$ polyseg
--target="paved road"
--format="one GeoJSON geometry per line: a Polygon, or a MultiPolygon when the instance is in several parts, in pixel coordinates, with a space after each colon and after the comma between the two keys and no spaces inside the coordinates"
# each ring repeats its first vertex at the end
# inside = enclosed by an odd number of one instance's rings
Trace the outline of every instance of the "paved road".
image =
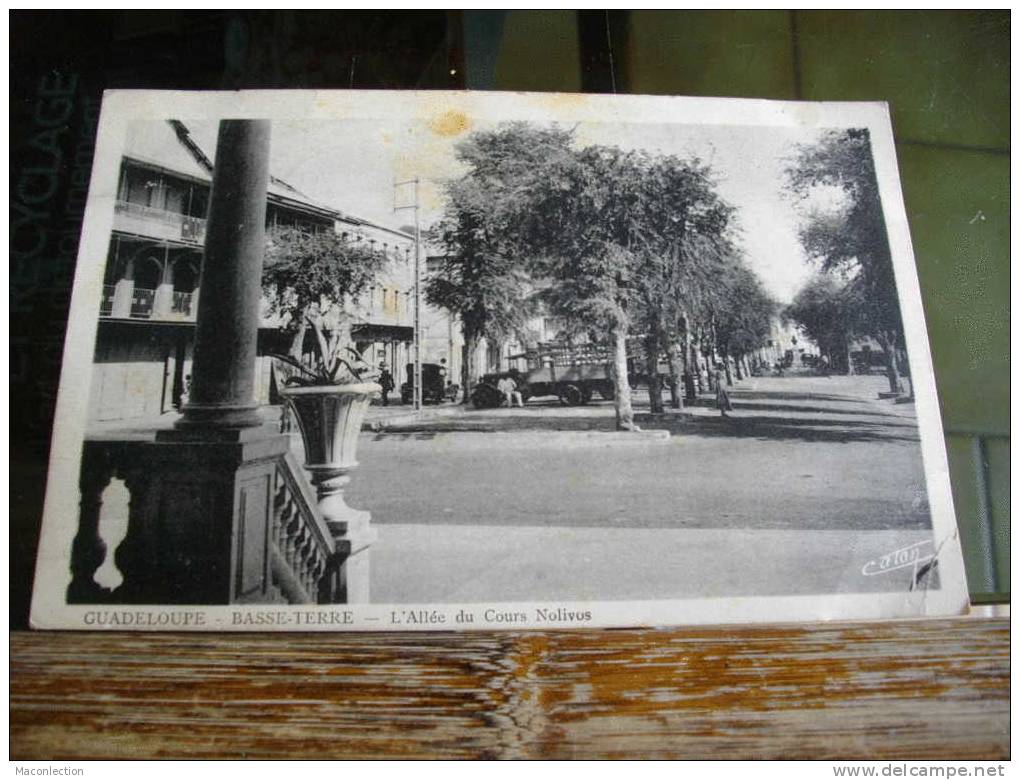
{"type": "MultiPolygon", "coordinates": [[[[883,377],[787,377],[744,380],[733,392],[734,414],[725,420],[705,403],[693,408],[690,420],[645,421],[645,427],[668,427],[673,434],[666,442],[603,442],[595,431],[612,430],[613,412],[609,403],[565,410],[555,405],[444,417],[407,430],[361,436],[358,468],[347,494],[350,505],[370,509],[382,539],[373,556],[375,597],[420,602],[424,585],[406,585],[417,577],[435,585],[437,574],[423,556],[442,568],[442,559],[472,572],[472,582],[507,556],[498,553],[517,545],[518,563],[501,575],[490,575],[504,589],[524,578],[533,582],[517,599],[535,591],[535,559],[574,560],[583,552],[589,562],[584,571],[613,570],[627,558],[631,569],[669,549],[692,549],[696,537],[705,556],[730,544],[743,562],[775,554],[789,568],[800,559],[789,550],[809,544],[853,549],[864,530],[882,544],[927,537],[930,525],[913,406],[877,400],[883,377]]],[[[816,554],[814,578],[771,577],[778,592],[814,592],[820,578],[843,578],[838,562],[816,554]]],[[[433,598],[452,597],[459,586],[447,573],[433,598]]],[[[618,576],[609,591],[628,590],[618,576]]],[[[731,576],[723,578],[722,591],[736,586],[731,576]]],[[[569,580],[555,586],[570,589],[569,580]]]]}
{"type": "Polygon", "coordinates": [[[569,431],[613,429],[612,407],[505,409],[427,422],[432,431],[363,435],[359,451],[360,466],[348,492],[351,502],[370,507],[376,523],[423,523],[645,528],[657,527],[827,529],[891,529],[929,526],[918,437],[911,408],[873,399],[881,378],[856,379],[770,378],[746,382],[733,393],[734,415],[723,420],[713,409],[698,407],[693,421],[645,423],[645,427],[669,427],[674,435],[665,443],[601,443],[598,436],[572,436],[569,431]],[[460,432],[479,424],[503,423],[504,433],[460,432]]]}

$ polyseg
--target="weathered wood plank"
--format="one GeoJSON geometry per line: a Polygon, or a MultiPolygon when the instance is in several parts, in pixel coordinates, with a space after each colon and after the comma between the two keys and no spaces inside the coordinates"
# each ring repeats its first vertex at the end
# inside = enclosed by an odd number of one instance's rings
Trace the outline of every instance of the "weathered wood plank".
{"type": "Polygon", "coordinates": [[[1009,757],[1009,621],[973,619],[829,626],[454,634],[238,635],[15,633],[11,635],[11,758],[184,757],[402,757],[921,758],[989,759],[1009,757]]]}

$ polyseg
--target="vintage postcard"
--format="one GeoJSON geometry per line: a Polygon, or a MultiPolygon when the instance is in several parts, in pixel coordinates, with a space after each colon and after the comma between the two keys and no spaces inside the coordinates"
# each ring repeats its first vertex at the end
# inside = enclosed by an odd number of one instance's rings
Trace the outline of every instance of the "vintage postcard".
{"type": "Polygon", "coordinates": [[[918,617],[964,613],[968,603],[931,362],[887,106],[664,97],[425,92],[112,92],[103,103],[68,330],[32,607],[34,627],[109,630],[389,630],[594,627],[918,617]]]}

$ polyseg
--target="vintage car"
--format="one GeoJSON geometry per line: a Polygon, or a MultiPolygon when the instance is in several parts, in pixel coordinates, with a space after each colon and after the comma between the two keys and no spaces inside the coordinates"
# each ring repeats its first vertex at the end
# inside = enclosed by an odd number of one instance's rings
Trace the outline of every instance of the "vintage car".
{"type": "MultiPolygon", "coordinates": [[[[433,363],[422,363],[422,403],[440,403],[449,398],[451,391],[455,397],[458,387],[447,384],[447,375],[445,366],[433,363]]],[[[403,404],[409,404],[413,402],[414,394],[414,363],[408,363],[406,369],[408,380],[401,385],[401,399],[403,404]]]]}

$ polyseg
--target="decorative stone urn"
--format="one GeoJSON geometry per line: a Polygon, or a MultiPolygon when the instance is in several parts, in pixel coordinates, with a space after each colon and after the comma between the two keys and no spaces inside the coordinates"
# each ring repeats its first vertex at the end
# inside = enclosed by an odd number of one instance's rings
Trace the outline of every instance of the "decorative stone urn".
{"type": "Polygon", "coordinates": [[[350,473],[357,465],[356,454],[358,439],[366,412],[373,396],[381,392],[381,386],[373,383],[350,384],[284,388],[281,393],[292,410],[301,432],[305,454],[305,468],[317,493],[318,506],[336,543],[347,588],[347,603],[364,603],[368,601],[369,561],[368,549],[377,536],[370,526],[370,512],[350,508],[344,500],[343,491],[350,480],[350,473]]]}

